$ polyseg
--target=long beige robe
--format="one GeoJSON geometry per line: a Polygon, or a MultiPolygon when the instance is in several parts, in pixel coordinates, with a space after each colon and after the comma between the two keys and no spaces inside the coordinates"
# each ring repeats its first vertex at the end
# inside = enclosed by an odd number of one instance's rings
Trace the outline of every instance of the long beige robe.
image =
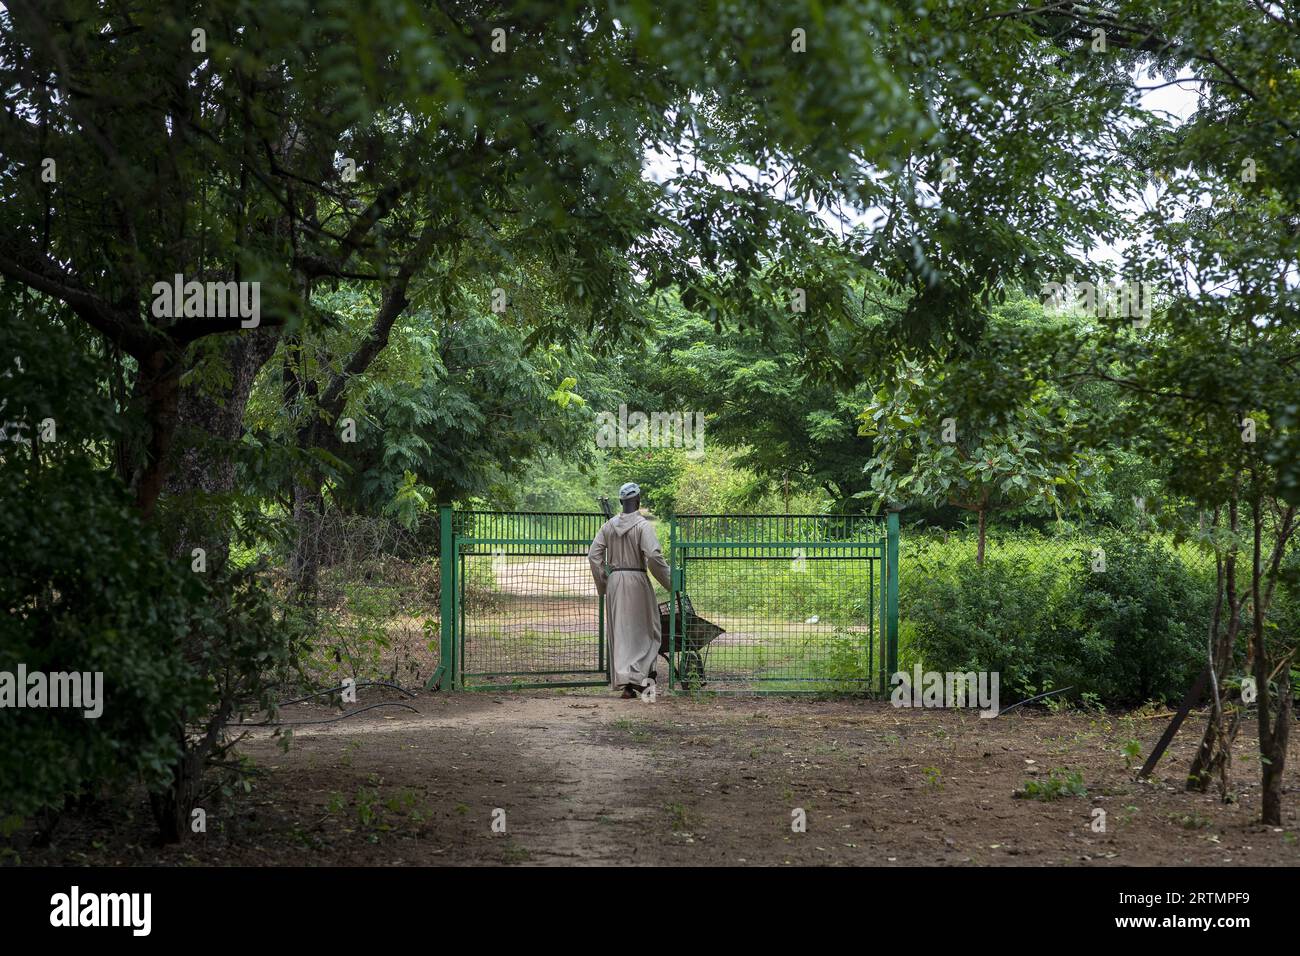
{"type": "Polygon", "coordinates": [[[671,589],[671,574],[652,524],[640,513],[623,513],[606,522],[597,533],[589,549],[588,557],[598,593],[605,596],[605,627],[612,664],[612,686],[617,687],[630,683],[640,686],[653,669],[661,641],[660,615],[653,587],[645,571],[607,571],[611,568],[648,568],[665,588],[671,589]]]}

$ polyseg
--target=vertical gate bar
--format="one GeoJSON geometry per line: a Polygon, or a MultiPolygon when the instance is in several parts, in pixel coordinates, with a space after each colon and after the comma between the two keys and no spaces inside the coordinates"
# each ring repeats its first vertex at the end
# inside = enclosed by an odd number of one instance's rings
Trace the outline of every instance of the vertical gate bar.
{"type": "Polygon", "coordinates": [[[668,668],[669,680],[669,690],[674,690],[681,677],[676,673],[677,663],[676,643],[678,594],[680,557],[678,551],[676,513],[670,516],[670,587],[668,596],[670,632],[668,668]]]}
{"type": "MultiPolygon", "coordinates": [[[[598,669],[605,673],[608,679],[612,681],[613,676],[611,671],[612,655],[607,656],[605,621],[605,595],[598,595],[598,669]]],[[[570,539],[579,540],[586,540],[586,530],[583,526],[583,518],[572,518],[573,529],[565,535],[570,539]]],[[[599,527],[603,527],[603,516],[601,516],[599,527]]]]}
{"type": "Polygon", "coordinates": [[[887,518],[888,540],[887,566],[889,575],[888,580],[887,614],[888,632],[888,673],[892,674],[898,671],[898,635],[899,621],[898,608],[899,586],[899,542],[900,520],[898,511],[890,511],[887,518]]]}
{"type": "Polygon", "coordinates": [[[880,678],[880,687],[882,695],[887,694],[889,689],[888,657],[887,636],[888,631],[887,616],[887,587],[888,573],[886,565],[888,548],[887,535],[879,539],[880,552],[878,560],[880,568],[879,583],[879,592],[875,595],[879,625],[879,651],[878,663],[880,678]]]}
{"type": "Polygon", "coordinates": [[[453,513],[450,505],[444,505],[439,508],[440,571],[440,667],[448,690],[454,690],[456,686],[455,664],[457,659],[454,604],[455,554],[453,527],[453,513]]]}
{"type": "MultiPolygon", "coordinates": [[[[876,655],[875,640],[876,642],[874,610],[870,599],[868,605],[869,610],[867,617],[869,630],[868,645],[868,673],[876,669],[876,655]]],[[[874,599],[875,589],[875,562],[868,557],[866,561],[869,577],[869,593],[874,599]]]]}
{"type": "MultiPolygon", "coordinates": [[[[455,610],[454,615],[459,653],[459,657],[457,674],[458,680],[458,688],[463,688],[466,656],[464,618],[465,614],[464,597],[466,556],[458,553],[456,557],[457,561],[457,585],[455,595],[455,610]]],[[[459,553],[459,544],[456,549],[459,553]]]]}

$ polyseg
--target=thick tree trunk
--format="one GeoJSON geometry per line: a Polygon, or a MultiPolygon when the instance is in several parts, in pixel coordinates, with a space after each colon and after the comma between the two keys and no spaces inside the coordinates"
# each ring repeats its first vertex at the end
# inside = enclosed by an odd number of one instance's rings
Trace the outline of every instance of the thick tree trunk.
{"type": "Polygon", "coordinates": [[[150,794],[150,806],[162,843],[169,844],[183,842],[190,833],[190,818],[198,800],[202,784],[204,764],[211,749],[205,747],[185,746],[183,755],[173,764],[171,785],[165,790],[150,794]]]}
{"type": "Polygon", "coordinates": [[[146,520],[152,517],[167,476],[176,428],[180,386],[180,370],[179,357],[171,349],[160,349],[148,354],[141,360],[135,392],[144,399],[146,420],[149,426],[149,435],[145,456],[135,476],[135,499],[137,508],[146,520]]]}
{"type": "Polygon", "coordinates": [[[1258,715],[1262,772],[1262,802],[1261,823],[1273,826],[1282,826],[1282,795],[1290,727],[1292,721],[1293,695],[1288,665],[1283,665],[1278,682],[1278,695],[1275,714],[1272,696],[1268,684],[1268,667],[1267,658],[1262,647],[1257,647],[1254,672],[1259,689],[1258,704],[1258,715]]]}
{"type": "MultiPolygon", "coordinates": [[[[170,509],[169,533],[174,549],[188,560],[193,547],[204,548],[208,573],[219,570],[228,558],[229,542],[222,520],[214,520],[210,498],[234,491],[235,465],[228,446],[240,438],[245,410],[257,373],[274,351],[278,330],[265,328],[232,336],[222,351],[232,380],[227,393],[214,395],[197,387],[181,387],[177,375],[171,395],[171,427],[176,449],[163,462],[166,467],[157,472],[157,484],[177,506],[170,509]]],[[[173,765],[170,786],[165,790],[151,794],[151,808],[162,840],[166,843],[182,842],[190,833],[190,816],[203,785],[204,769],[230,709],[225,705],[210,721],[206,735],[196,741],[181,733],[181,754],[173,765]]]]}
{"type": "Polygon", "coordinates": [[[193,547],[205,549],[208,570],[219,570],[226,562],[230,542],[216,529],[202,520],[205,510],[202,499],[232,493],[235,482],[235,463],[227,448],[242,436],[244,414],[257,374],[270,358],[278,339],[278,329],[260,328],[233,336],[222,352],[231,377],[229,393],[216,396],[196,386],[183,387],[179,395],[177,438],[180,447],[166,484],[167,496],[195,499],[185,507],[178,509],[174,534],[177,549],[186,556],[193,547]]]}

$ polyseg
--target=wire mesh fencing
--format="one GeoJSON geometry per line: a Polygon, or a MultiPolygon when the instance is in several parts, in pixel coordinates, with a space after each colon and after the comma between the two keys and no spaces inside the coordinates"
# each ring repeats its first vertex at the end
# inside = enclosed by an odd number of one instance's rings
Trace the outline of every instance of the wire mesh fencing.
{"type": "MultiPolygon", "coordinates": [[[[896,585],[888,587],[889,529],[886,521],[848,516],[724,516],[684,515],[657,523],[675,571],[672,594],[656,589],[661,602],[663,653],[672,660],[670,686],[689,689],[789,692],[861,692],[881,686],[885,667],[896,644],[896,585]]],[[[450,686],[464,688],[598,685],[607,682],[610,653],[605,633],[603,600],[597,593],[585,555],[604,518],[597,514],[556,513],[444,512],[443,601],[443,658],[450,661],[450,686]]]]}
{"type": "MultiPolygon", "coordinates": [[[[982,546],[974,530],[897,529],[897,517],[790,515],[681,515],[655,523],[675,574],[671,595],[657,586],[671,688],[703,691],[850,692],[884,688],[897,670],[998,671],[1007,695],[1069,686],[1101,700],[1141,702],[1179,694],[1196,674],[1214,591],[1214,555],[1195,544],[1147,529],[1096,528],[1064,523],[1037,529],[990,526],[982,546]]],[[[600,514],[444,511],[409,527],[386,519],[329,514],[305,522],[282,577],[282,595],[307,616],[313,635],[310,667],[320,682],[350,677],[452,687],[601,685],[607,682],[609,658],[603,606],[591,576],[586,551],[604,519],[600,514]]]]}
{"type": "Polygon", "coordinates": [[[864,516],[756,515],[679,515],[674,519],[671,538],[676,590],[681,602],[672,623],[671,645],[675,653],[674,685],[687,689],[784,693],[817,692],[864,692],[879,688],[890,659],[892,616],[888,583],[889,527],[885,521],[864,516]]]}
{"type": "Polygon", "coordinates": [[[308,624],[311,634],[308,668],[316,682],[332,683],[350,677],[359,680],[384,680],[417,685],[428,680],[440,665],[439,614],[440,581],[435,546],[438,537],[436,515],[410,527],[389,519],[328,512],[299,519],[279,589],[284,601],[308,624]]]}
{"type": "Polygon", "coordinates": [[[473,512],[452,513],[451,562],[443,564],[454,577],[455,677],[455,686],[565,686],[602,684],[608,679],[602,601],[596,590],[587,559],[588,547],[604,520],[600,514],[473,512]]]}

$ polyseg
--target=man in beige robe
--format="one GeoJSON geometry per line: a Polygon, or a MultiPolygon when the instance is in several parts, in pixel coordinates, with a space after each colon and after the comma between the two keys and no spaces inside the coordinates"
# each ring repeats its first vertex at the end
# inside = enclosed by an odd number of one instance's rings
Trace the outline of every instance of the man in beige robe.
{"type": "Polygon", "coordinates": [[[647,568],[666,589],[671,589],[671,575],[652,524],[640,511],[640,490],[637,484],[628,481],[618,492],[624,512],[605,522],[597,533],[589,549],[588,557],[598,593],[605,597],[605,629],[610,643],[612,667],[612,688],[623,687],[623,698],[628,699],[650,692],[656,676],[654,666],[661,642],[660,614],[653,586],[647,574],[647,568]]]}

